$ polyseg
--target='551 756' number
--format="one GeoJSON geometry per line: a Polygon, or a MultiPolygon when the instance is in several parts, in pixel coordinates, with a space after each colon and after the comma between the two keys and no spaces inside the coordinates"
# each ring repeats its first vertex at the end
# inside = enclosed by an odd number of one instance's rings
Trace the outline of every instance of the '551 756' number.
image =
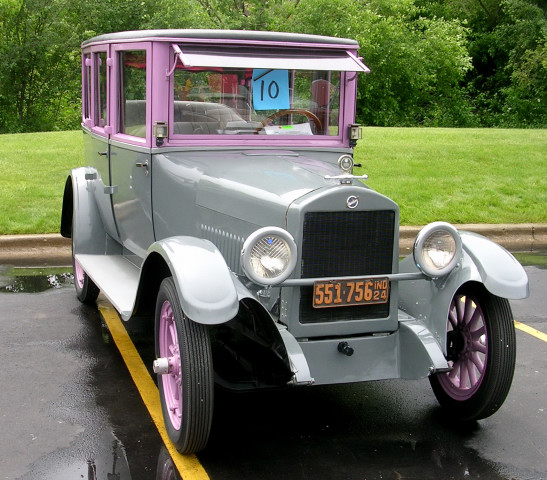
{"type": "Polygon", "coordinates": [[[341,306],[371,304],[379,304],[388,302],[390,284],[387,278],[374,279],[329,281],[318,281],[314,283],[313,308],[319,308],[341,306]]]}

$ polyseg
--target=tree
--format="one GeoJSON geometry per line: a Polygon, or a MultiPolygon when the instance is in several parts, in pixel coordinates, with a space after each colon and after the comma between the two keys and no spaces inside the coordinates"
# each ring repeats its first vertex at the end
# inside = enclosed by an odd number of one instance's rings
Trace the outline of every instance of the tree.
{"type": "Polygon", "coordinates": [[[77,93],[72,87],[79,73],[71,68],[71,62],[79,55],[75,46],[76,42],[72,28],[64,19],[65,9],[60,2],[45,2],[38,0],[24,0],[19,2],[11,0],[0,4],[1,18],[5,19],[0,26],[3,39],[0,48],[0,131],[36,131],[75,126],[70,118],[64,118],[65,110],[73,108],[79,102],[77,93]]]}
{"type": "Polygon", "coordinates": [[[420,7],[412,0],[393,2],[385,0],[363,1],[337,0],[302,0],[294,4],[290,16],[281,26],[293,31],[351,37],[357,39],[361,47],[360,53],[371,70],[370,75],[363,75],[359,78],[357,115],[360,122],[369,125],[469,125],[473,120],[460,84],[470,66],[470,60],[466,47],[467,29],[456,19],[448,21],[441,18],[425,18],[420,7]]]}
{"type": "Polygon", "coordinates": [[[149,0],[118,0],[114,3],[106,0],[0,0],[0,129],[0,133],[7,132],[40,131],[77,128],[80,121],[80,45],[83,40],[97,34],[120,30],[138,29],[149,16],[148,11],[149,0]]]}
{"type": "Polygon", "coordinates": [[[473,67],[464,78],[464,85],[473,103],[475,114],[482,126],[513,126],[545,127],[547,123],[547,92],[545,51],[547,39],[547,14],[544,1],[540,0],[423,0],[422,4],[427,11],[428,16],[435,15],[466,22],[470,29],[469,48],[473,67]]]}

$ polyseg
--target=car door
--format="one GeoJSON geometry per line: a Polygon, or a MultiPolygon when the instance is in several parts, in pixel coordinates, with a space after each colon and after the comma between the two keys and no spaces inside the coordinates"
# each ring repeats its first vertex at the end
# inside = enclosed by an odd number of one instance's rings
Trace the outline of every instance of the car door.
{"type": "Polygon", "coordinates": [[[117,229],[114,221],[110,191],[110,175],[109,156],[110,150],[109,139],[111,131],[110,123],[109,94],[109,85],[111,78],[109,66],[109,53],[108,46],[102,46],[91,48],[83,54],[82,89],[83,97],[84,148],[86,159],[86,164],[94,169],[93,177],[94,181],[89,183],[89,188],[93,189],[96,204],[106,232],[114,239],[119,240],[117,229]]]}
{"type": "Polygon", "coordinates": [[[139,264],[145,256],[147,249],[154,241],[151,205],[151,155],[149,145],[150,133],[150,101],[148,87],[150,80],[150,50],[148,44],[126,44],[113,47],[113,72],[112,85],[113,91],[111,97],[114,101],[114,131],[110,143],[110,163],[112,186],[112,200],[115,219],[121,242],[126,249],[125,254],[139,264]]]}

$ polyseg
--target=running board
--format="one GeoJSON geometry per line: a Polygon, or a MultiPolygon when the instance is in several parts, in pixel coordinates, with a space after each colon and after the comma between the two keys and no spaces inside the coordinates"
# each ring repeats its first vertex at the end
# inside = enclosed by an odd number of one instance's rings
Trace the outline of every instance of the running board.
{"type": "Polygon", "coordinates": [[[140,269],[133,264],[124,257],[120,255],[102,255],[76,254],[75,257],[86,273],[120,314],[123,320],[128,320],[132,315],[136,297],[140,274],[140,269]]]}

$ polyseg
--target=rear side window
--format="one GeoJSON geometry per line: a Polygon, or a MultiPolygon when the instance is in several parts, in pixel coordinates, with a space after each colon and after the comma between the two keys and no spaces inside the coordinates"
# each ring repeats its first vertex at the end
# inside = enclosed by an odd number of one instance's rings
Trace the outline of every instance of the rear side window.
{"type": "Polygon", "coordinates": [[[119,54],[120,89],[119,96],[120,102],[118,131],[122,133],[143,138],[146,138],[146,51],[142,50],[133,50],[129,51],[121,51],[119,54]]]}
{"type": "Polygon", "coordinates": [[[96,94],[95,96],[97,116],[95,125],[99,127],[103,127],[108,124],[107,95],[107,56],[106,52],[100,52],[95,55],[95,70],[97,73],[95,77],[96,84],[95,88],[96,94]]]}
{"type": "Polygon", "coordinates": [[[85,54],[83,58],[82,92],[83,96],[82,103],[82,114],[84,122],[86,121],[91,122],[92,114],[91,100],[92,98],[91,86],[92,80],[91,67],[92,65],[91,54],[85,54]]]}

